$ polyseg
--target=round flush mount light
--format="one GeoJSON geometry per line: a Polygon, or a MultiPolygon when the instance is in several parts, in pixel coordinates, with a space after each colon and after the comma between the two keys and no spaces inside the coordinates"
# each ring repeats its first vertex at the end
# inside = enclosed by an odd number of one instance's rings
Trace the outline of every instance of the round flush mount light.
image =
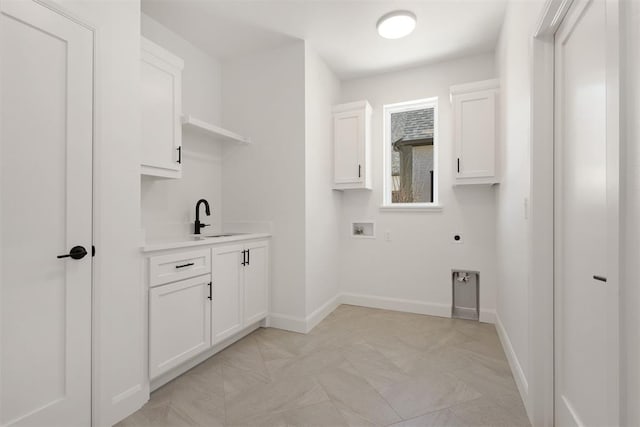
{"type": "Polygon", "coordinates": [[[398,39],[409,35],[416,28],[416,18],[415,14],[409,11],[393,11],[382,16],[378,21],[376,26],[378,32],[381,37],[389,39],[398,39]]]}

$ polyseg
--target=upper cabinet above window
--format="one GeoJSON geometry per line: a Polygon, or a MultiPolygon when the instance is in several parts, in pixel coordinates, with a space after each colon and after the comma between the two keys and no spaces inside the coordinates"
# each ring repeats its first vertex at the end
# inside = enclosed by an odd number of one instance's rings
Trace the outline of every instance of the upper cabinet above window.
{"type": "Polygon", "coordinates": [[[141,51],[141,107],[142,111],[141,124],[141,174],[168,178],[180,178],[182,173],[181,164],[182,160],[181,85],[181,75],[184,64],[183,60],[149,40],[142,38],[141,51]]]}
{"type": "Polygon", "coordinates": [[[334,120],[334,188],[338,190],[353,189],[371,189],[371,118],[372,108],[366,100],[338,105],[333,108],[334,120]]]}
{"type": "Polygon", "coordinates": [[[498,137],[497,128],[499,80],[495,79],[454,86],[450,87],[453,109],[454,163],[455,185],[476,184],[494,184],[499,182],[498,147],[498,137]]]}

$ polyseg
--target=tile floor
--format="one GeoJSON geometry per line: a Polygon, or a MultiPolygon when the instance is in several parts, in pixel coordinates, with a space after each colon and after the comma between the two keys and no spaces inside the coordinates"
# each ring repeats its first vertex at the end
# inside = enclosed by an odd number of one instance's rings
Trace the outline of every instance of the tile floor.
{"type": "Polygon", "coordinates": [[[494,327],[490,324],[342,305],[307,335],[268,328],[258,330],[153,393],[149,402],[140,410],[116,426],[121,427],[148,426],[379,426],[529,426],[525,411],[494,327]]]}

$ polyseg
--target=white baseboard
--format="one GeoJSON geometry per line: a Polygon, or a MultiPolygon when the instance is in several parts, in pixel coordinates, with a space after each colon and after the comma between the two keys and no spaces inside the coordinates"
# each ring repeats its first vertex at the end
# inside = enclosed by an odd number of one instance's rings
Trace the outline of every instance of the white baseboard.
{"type": "Polygon", "coordinates": [[[451,318],[451,306],[445,304],[431,303],[401,299],[350,293],[343,293],[339,295],[339,303],[346,304],[405,312],[451,318]]]}
{"type": "Polygon", "coordinates": [[[496,310],[482,309],[480,311],[479,317],[479,321],[484,323],[488,323],[495,324],[496,322],[496,310]]]}
{"type": "Polygon", "coordinates": [[[498,314],[494,312],[495,318],[495,324],[497,332],[501,342],[512,372],[518,389],[527,411],[529,413],[528,382],[517,356],[514,350],[506,330],[503,325],[498,314]]]}
{"type": "MultiPolygon", "coordinates": [[[[266,326],[301,333],[308,333],[340,305],[344,304],[412,313],[451,318],[451,307],[446,304],[434,303],[353,293],[339,293],[305,318],[276,313],[270,314],[266,326]]],[[[496,322],[496,310],[482,309],[478,321],[492,324],[496,322]]]]}
{"type": "Polygon", "coordinates": [[[271,313],[268,319],[268,323],[269,327],[295,332],[302,333],[306,333],[307,331],[306,319],[304,318],[287,315],[276,313],[271,313]]]}
{"type": "Polygon", "coordinates": [[[312,313],[306,317],[306,331],[304,332],[309,332],[340,305],[340,299],[341,295],[340,293],[326,302],[312,313]]]}

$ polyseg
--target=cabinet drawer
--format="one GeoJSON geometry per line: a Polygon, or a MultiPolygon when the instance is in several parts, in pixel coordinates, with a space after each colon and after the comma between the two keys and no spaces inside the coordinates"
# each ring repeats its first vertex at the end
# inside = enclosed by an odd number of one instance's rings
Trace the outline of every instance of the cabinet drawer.
{"type": "Polygon", "coordinates": [[[209,248],[202,250],[183,252],[159,256],[151,257],[149,261],[149,282],[151,287],[188,278],[211,273],[211,257],[209,248]]]}

